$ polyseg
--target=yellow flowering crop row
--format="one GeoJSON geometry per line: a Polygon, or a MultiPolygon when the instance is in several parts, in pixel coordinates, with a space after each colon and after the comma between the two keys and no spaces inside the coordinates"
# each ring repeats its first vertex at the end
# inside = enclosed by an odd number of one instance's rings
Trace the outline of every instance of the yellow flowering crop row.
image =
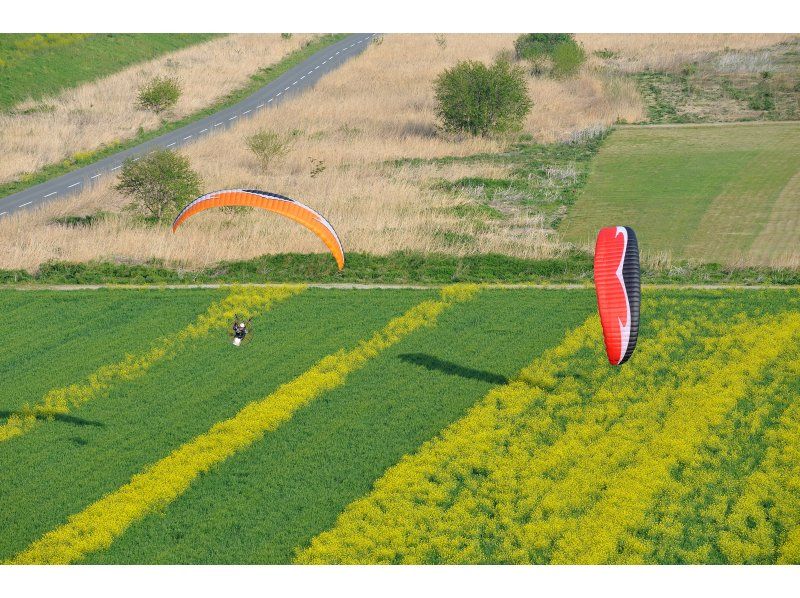
{"type": "MultiPolygon", "coordinates": [[[[797,366],[791,367],[798,349],[787,346],[784,351],[759,380],[753,380],[739,404],[707,435],[700,450],[670,477],[645,519],[634,532],[637,541],[620,546],[626,561],[669,563],[702,563],[726,560],[737,563],[750,561],[731,551],[724,553],[719,548],[719,536],[728,526],[728,514],[745,487],[749,476],[759,466],[776,436],[770,432],[797,393],[791,386],[798,378],[797,366]]],[[[759,556],[763,562],[775,562],[775,546],[769,554],[762,552],[759,556]]],[[[782,504],[790,504],[782,498],[782,504]]]]}
{"type": "MultiPolygon", "coordinates": [[[[334,528],[314,539],[310,547],[298,555],[298,562],[610,562],[616,559],[619,539],[632,542],[626,531],[642,517],[675,463],[690,458],[709,427],[721,419],[745,389],[748,378],[755,377],[800,331],[798,315],[753,323],[742,317],[720,325],[710,322],[698,312],[697,317],[653,324],[652,342],[642,344],[636,357],[624,368],[613,370],[594,357],[593,366],[581,367],[579,351],[558,350],[533,363],[515,382],[490,392],[481,404],[414,456],[405,458],[379,480],[371,494],[347,507],[334,528]],[[697,350],[673,364],[669,352],[681,349],[699,335],[697,350]]],[[[586,324],[583,333],[597,334],[586,324]]]]}
{"type": "Polygon", "coordinates": [[[788,348],[795,345],[800,334],[800,314],[793,313],[732,326],[726,335],[709,341],[706,349],[710,357],[706,360],[683,364],[682,374],[686,380],[672,392],[672,405],[661,426],[635,456],[634,463],[609,479],[600,501],[572,523],[571,527],[557,542],[552,558],[553,562],[574,563],[638,562],[639,558],[631,558],[621,547],[627,544],[636,544],[637,538],[628,531],[642,521],[649,506],[668,481],[672,468],[693,459],[712,426],[718,425],[727,414],[750,389],[750,384],[759,380],[763,371],[788,348]]]}
{"type": "Polygon", "coordinates": [[[159,338],[150,349],[139,355],[128,355],[119,362],[102,366],[90,375],[84,382],[50,390],[38,404],[24,406],[19,413],[11,416],[0,427],[0,443],[26,433],[40,421],[61,414],[66,414],[88,401],[106,395],[115,384],[140,378],[156,363],[173,357],[186,342],[204,337],[213,330],[225,327],[237,313],[248,317],[267,310],[275,303],[284,300],[305,288],[298,285],[277,287],[237,287],[221,301],[212,303],[207,310],[194,321],[172,336],[159,338]]]}
{"type": "MultiPolygon", "coordinates": [[[[719,538],[719,547],[730,563],[771,563],[800,564],[800,403],[796,399],[790,402],[776,426],[767,431],[767,448],[759,467],[747,478],[744,490],[729,509],[721,523],[722,531],[719,538]]],[[[792,357],[783,369],[783,374],[795,382],[794,389],[789,393],[796,393],[796,382],[800,376],[800,341],[792,348],[792,357]]]]}
{"type": "Polygon", "coordinates": [[[170,454],[133,477],[129,483],[102,498],[81,512],[70,517],[67,523],[46,534],[12,559],[12,563],[25,564],[37,563],[54,564],[74,562],[91,552],[106,548],[135,521],[164,507],[183,493],[197,476],[255,442],[287,420],[299,409],[323,393],[343,384],[349,374],[363,366],[367,361],[421,327],[434,325],[442,312],[453,305],[471,299],[479,289],[474,285],[457,285],[443,289],[439,299],[424,301],[388,323],[384,328],[349,351],[340,351],[324,358],[310,369],[264,398],[249,404],[231,418],[217,423],[207,432],[182,445],[170,454]]]}

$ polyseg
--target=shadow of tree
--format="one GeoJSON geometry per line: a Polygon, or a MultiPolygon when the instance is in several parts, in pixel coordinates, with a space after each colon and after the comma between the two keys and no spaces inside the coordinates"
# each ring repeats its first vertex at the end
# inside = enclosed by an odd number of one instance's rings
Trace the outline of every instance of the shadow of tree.
{"type": "Polygon", "coordinates": [[[439,371],[451,375],[458,376],[469,379],[478,380],[492,384],[498,385],[508,383],[508,379],[504,376],[491,372],[467,367],[426,354],[422,353],[399,354],[400,359],[409,363],[420,366],[432,371],[439,371]]]}

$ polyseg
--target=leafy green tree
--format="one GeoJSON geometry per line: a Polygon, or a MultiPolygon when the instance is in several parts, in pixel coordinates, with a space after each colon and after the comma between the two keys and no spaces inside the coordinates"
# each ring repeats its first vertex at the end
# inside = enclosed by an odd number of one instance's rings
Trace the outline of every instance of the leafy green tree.
{"type": "Polygon", "coordinates": [[[503,133],[519,130],[533,104],[529,97],[523,70],[501,59],[489,66],[477,61],[463,61],[440,74],[435,83],[435,92],[437,104],[436,112],[441,121],[441,128],[448,132],[467,132],[473,135],[486,135],[492,133],[503,133]]]}
{"type": "Polygon", "coordinates": [[[141,109],[150,110],[158,114],[172,107],[176,104],[182,93],[179,82],[175,77],[155,77],[140,89],[137,100],[137,104],[141,109]]]}
{"type": "Polygon", "coordinates": [[[283,136],[275,132],[266,130],[263,130],[245,138],[246,145],[261,164],[265,170],[269,168],[270,164],[280,159],[288,153],[292,140],[292,136],[283,136]]]}
{"type": "Polygon", "coordinates": [[[157,221],[174,218],[182,207],[191,200],[200,195],[201,180],[198,174],[192,170],[188,159],[172,151],[161,149],[155,151],[135,162],[129,158],[124,163],[116,189],[134,200],[133,205],[145,216],[157,221]]]}

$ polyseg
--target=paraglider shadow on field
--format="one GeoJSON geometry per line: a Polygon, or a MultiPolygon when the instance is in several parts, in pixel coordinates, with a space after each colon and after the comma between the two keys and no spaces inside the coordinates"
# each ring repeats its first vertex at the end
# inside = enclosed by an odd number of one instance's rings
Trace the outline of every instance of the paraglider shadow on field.
{"type": "Polygon", "coordinates": [[[448,374],[485,382],[496,385],[507,384],[509,380],[504,376],[490,372],[462,366],[424,353],[410,353],[397,356],[402,360],[425,368],[432,371],[439,371],[448,374]]]}
{"type": "MultiPolygon", "coordinates": [[[[37,415],[36,418],[42,421],[46,421],[51,418],[56,421],[80,426],[107,427],[104,423],[92,420],[85,419],[65,414],[54,414],[52,415],[37,415]]],[[[0,411],[0,418],[8,418],[14,415],[18,415],[22,416],[27,414],[11,411],[0,411]]]]}

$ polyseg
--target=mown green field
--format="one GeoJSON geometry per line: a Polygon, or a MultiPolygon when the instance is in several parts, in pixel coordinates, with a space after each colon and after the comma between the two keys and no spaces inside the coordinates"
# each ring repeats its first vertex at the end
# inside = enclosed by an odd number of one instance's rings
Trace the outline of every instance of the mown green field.
{"type": "Polygon", "coordinates": [[[644,128],[622,128],[613,132],[597,156],[586,186],[561,226],[561,231],[568,240],[583,244],[592,243],[598,227],[612,224],[630,225],[637,231],[643,251],[652,256],[664,252],[675,258],[732,264],[779,266],[795,265],[800,244],[800,123],[761,123],[749,125],[702,125],[644,128]]]}
{"type": "Polygon", "coordinates": [[[54,94],[63,89],[113,73],[135,63],[155,58],[162,54],[211,39],[214,34],[190,34],[158,33],[154,34],[0,34],[0,110],[8,109],[27,99],[37,99],[54,94]]]}
{"type": "Polygon", "coordinates": [[[800,400],[800,296],[796,290],[646,291],[639,348],[628,366],[612,369],[605,358],[591,289],[497,289],[463,286],[444,290],[330,290],[294,288],[202,290],[2,291],[0,301],[3,330],[0,442],[0,557],[7,562],[150,563],[423,562],[427,563],[532,562],[800,562],[800,400]],[[229,344],[224,329],[233,310],[257,315],[253,341],[238,350],[229,344]]]}

